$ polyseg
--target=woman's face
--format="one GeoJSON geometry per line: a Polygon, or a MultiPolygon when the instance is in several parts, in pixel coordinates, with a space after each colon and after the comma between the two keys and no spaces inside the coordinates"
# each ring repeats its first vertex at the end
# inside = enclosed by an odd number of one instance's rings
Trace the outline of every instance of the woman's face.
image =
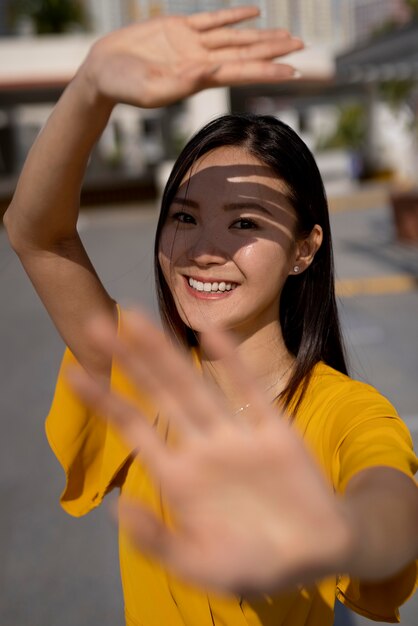
{"type": "Polygon", "coordinates": [[[278,322],[280,292],[294,264],[295,250],[296,215],[288,199],[286,185],[263,163],[240,147],[224,147],[214,150],[201,157],[182,182],[172,203],[160,239],[159,262],[181,318],[185,324],[198,333],[214,326],[251,334],[272,322],[278,322]]]}

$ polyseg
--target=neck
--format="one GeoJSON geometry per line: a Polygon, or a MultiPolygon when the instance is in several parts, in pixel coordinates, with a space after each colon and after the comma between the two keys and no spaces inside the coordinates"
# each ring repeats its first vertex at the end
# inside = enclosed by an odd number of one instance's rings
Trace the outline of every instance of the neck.
{"type": "MultiPolygon", "coordinates": [[[[261,390],[265,390],[267,400],[273,400],[285,388],[291,373],[291,366],[294,361],[294,356],[290,354],[285,345],[280,326],[278,322],[272,322],[249,335],[235,331],[234,333],[238,354],[244,364],[254,376],[261,390]]],[[[242,391],[236,389],[229,379],[222,360],[211,360],[202,354],[202,369],[204,376],[213,381],[221,390],[231,405],[232,409],[241,407],[243,403],[242,391]]]]}

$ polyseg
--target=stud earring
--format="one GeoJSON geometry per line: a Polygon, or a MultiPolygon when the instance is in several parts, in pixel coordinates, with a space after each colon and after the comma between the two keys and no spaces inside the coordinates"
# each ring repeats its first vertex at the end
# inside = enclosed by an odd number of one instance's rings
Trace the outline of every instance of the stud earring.
{"type": "Polygon", "coordinates": [[[297,273],[300,271],[300,267],[297,265],[295,265],[293,269],[294,272],[297,273]]]}

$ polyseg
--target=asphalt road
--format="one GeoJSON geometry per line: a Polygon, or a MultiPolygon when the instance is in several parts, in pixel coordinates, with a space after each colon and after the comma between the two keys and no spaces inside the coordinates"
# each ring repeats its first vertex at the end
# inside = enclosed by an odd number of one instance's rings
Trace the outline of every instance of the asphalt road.
{"type": "MultiPolygon", "coordinates": [[[[59,509],[58,497],[63,485],[63,474],[45,441],[43,422],[50,403],[63,346],[6,241],[5,233],[0,231],[1,345],[0,371],[2,436],[0,440],[0,591],[0,623],[9,626],[114,626],[123,624],[123,610],[119,578],[116,533],[105,506],[82,519],[72,519],[59,509]]],[[[392,289],[379,295],[358,295],[342,299],[341,306],[345,334],[349,342],[354,375],[373,384],[391,398],[410,427],[418,444],[418,292],[413,289],[394,294],[392,289]]],[[[108,290],[121,304],[140,303],[156,316],[153,292],[152,241],[156,215],[154,209],[130,207],[91,211],[80,218],[80,230],[91,257],[108,290]]],[[[364,211],[336,214],[332,219],[338,258],[338,277],[359,279],[363,276],[398,275],[400,271],[413,274],[418,264],[418,249],[394,244],[386,206],[364,211]]],[[[418,602],[416,597],[403,608],[402,623],[406,626],[417,626],[418,602]]],[[[344,613],[338,617],[338,624],[365,625],[371,622],[344,613]]]]}

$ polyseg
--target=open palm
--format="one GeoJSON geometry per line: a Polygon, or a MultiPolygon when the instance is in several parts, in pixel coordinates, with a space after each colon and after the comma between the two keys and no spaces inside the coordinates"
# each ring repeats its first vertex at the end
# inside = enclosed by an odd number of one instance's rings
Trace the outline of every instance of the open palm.
{"type": "Polygon", "coordinates": [[[84,65],[88,75],[93,78],[100,93],[115,101],[127,102],[144,107],[153,107],[165,105],[205,88],[219,86],[281,81],[292,78],[294,71],[291,66],[272,62],[275,58],[304,47],[302,42],[282,29],[235,29],[230,26],[258,15],[258,9],[250,6],[184,16],[167,16],[132,25],[114,32],[98,41],[92,49],[84,65]]]}
{"type": "Polygon", "coordinates": [[[124,399],[91,380],[87,375],[73,374],[72,381],[80,396],[98,412],[109,417],[132,448],[138,449],[140,457],[161,489],[173,520],[167,525],[139,503],[121,501],[120,518],[142,551],[149,553],[179,575],[205,587],[237,592],[286,588],[302,580],[306,583],[315,578],[338,571],[343,566],[349,547],[349,534],[344,514],[317,466],[294,429],[276,407],[270,406],[235,353],[228,345],[228,337],[217,334],[206,338],[206,348],[223,357],[228,374],[251,405],[244,423],[241,415],[232,416],[223,398],[209,386],[185,356],[172,347],[161,331],[154,327],[142,314],[128,315],[125,324],[126,336],[116,340],[112,324],[96,322],[92,337],[100,351],[114,355],[130,379],[158,405],[162,415],[166,415],[176,436],[172,446],[163,442],[144,416],[124,399]]]}

